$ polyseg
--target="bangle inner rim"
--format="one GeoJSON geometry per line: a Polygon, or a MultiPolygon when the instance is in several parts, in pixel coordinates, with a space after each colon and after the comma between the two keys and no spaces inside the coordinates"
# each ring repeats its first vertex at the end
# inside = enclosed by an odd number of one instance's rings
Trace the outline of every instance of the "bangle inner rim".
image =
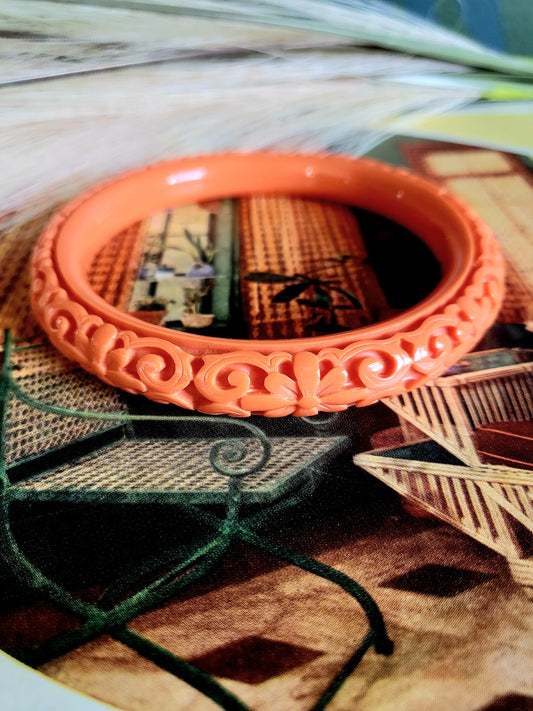
{"type": "Polygon", "coordinates": [[[195,352],[261,349],[264,353],[276,349],[292,352],[320,346],[342,347],[348,343],[376,337],[385,338],[407,327],[411,327],[450,301],[471,271],[475,258],[476,246],[472,229],[447,193],[435,185],[403,171],[363,159],[353,159],[337,156],[299,156],[256,153],[206,156],[166,162],[125,174],[92,190],[64,209],[66,218],[61,226],[55,245],[53,256],[58,276],[71,297],[87,309],[120,328],[133,330],[140,335],[157,336],[195,352]],[[94,293],[88,279],[88,270],[96,254],[111,238],[130,225],[155,213],[190,203],[226,198],[250,196],[255,194],[288,194],[301,197],[331,200],[378,213],[409,229],[427,245],[440,263],[442,274],[439,284],[423,301],[398,316],[354,330],[325,336],[290,339],[279,341],[222,338],[172,331],[162,326],[148,326],[135,317],[122,312],[94,293]]]}

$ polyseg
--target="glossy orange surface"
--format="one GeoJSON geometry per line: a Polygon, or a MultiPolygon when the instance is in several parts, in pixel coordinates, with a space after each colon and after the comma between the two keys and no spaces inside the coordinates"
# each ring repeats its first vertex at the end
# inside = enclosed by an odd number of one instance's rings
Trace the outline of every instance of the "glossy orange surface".
{"type": "Polygon", "coordinates": [[[283,416],[289,414],[302,416],[367,404],[417,386],[438,375],[474,346],[495,318],[503,297],[503,261],[492,232],[467,206],[440,187],[410,173],[374,161],[337,156],[253,153],[215,155],[178,159],[129,172],[91,190],[57,213],[37,243],[32,264],[32,304],[38,319],[57,348],[108,383],[162,402],[215,414],[283,416]],[[119,311],[92,291],[87,275],[90,264],[106,242],[126,227],[155,213],[184,204],[255,194],[288,194],[331,200],[373,211],[400,223],[425,241],[441,264],[442,280],[427,298],[399,316],[356,330],[321,337],[265,341],[204,337],[150,325],[119,311]]]}

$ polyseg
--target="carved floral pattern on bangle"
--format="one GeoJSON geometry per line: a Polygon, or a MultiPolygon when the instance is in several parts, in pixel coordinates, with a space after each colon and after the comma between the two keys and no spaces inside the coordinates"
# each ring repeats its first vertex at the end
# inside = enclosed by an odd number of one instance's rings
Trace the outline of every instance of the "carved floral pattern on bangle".
{"type": "MultiPolygon", "coordinates": [[[[467,206],[441,188],[403,170],[372,162],[335,156],[288,156],[272,154],[236,154],[175,161],[134,171],[89,191],[56,215],[39,240],[32,261],[31,303],[41,324],[58,350],[109,384],[157,401],[213,414],[229,414],[241,417],[256,413],[272,417],[289,415],[306,416],[345,409],[351,405],[366,405],[420,385],[443,372],[476,344],[495,318],[503,297],[503,260],[492,232],[467,206]],[[89,295],[69,278],[69,262],[57,247],[66,225],[83,207],[107,197],[106,192],[133,183],[140,176],[162,173],[169,179],[182,169],[195,180],[194,169],[208,176],[213,162],[215,174],[224,158],[229,172],[248,172],[257,192],[261,192],[261,167],[270,164],[280,177],[285,166],[303,176],[304,187],[296,185],[299,194],[305,193],[305,180],[312,166],[315,182],[321,177],[326,194],[330,173],[357,172],[359,167],[376,180],[376,191],[391,192],[380,185],[383,179],[396,182],[399,192],[416,191],[421,200],[427,195],[464,224],[463,242],[472,250],[465,266],[456,255],[449,270],[462,268],[461,276],[436,292],[434,309],[411,309],[399,318],[381,322],[373,327],[321,338],[248,342],[166,333],[164,328],[139,323],[89,295]]],[[[201,178],[194,199],[219,198],[220,187],[216,180],[203,190],[201,178]]],[[[330,192],[346,202],[346,196],[337,179],[330,192]]],[[[361,204],[355,188],[352,204],[361,204]]],[[[452,226],[447,239],[453,247],[452,226]]],[[[157,179],[152,190],[163,189],[157,179]]],[[[425,220],[424,205],[417,208],[425,220]]],[[[74,258],[74,275],[79,265],[74,258]]],[[[313,196],[315,187],[306,189],[313,196]]]]}

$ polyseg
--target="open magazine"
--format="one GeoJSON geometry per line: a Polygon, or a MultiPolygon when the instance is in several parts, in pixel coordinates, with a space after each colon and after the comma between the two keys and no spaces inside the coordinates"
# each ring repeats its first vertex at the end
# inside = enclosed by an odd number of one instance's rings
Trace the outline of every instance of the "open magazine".
{"type": "MultiPolygon", "coordinates": [[[[529,61],[501,54],[423,23],[407,27],[403,10],[383,14],[383,3],[303,3],[297,14],[282,3],[260,3],[257,18],[271,25],[252,25],[240,3],[189,3],[186,11],[199,18],[196,53],[215,27],[226,28],[224,46],[241,31],[248,42],[257,26],[290,56],[285,93],[279,91],[284,75],[269,78],[274,61],[223,60],[244,79],[224,105],[207,78],[213,57],[183,68],[129,69],[34,82],[38,75],[57,74],[57,42],[71,58],[82,50],[80,12],[108,43],[122,32],[124,45],[104,48],[106,66],[173,58],[179,47],[135,40],[138,13],[162,34],[179,4],[127,2],[107,9],[101,4],[46,3],[47,31],[71,7],[73,23],[36,53],[38,25],[19,2],[8,12],[9,52],[21,54],[24,41],[34,54],[25,76],[17,58],[9,85],[0,86],[0,100],[20,114],[6,119],[6,155],[14,154],[16,137],[34,138],[17,146],[39,179],[31,181],[6,160],[6,208],[0,236],[0,327],[4,335],[1,401],[3,506],[0,521],[0,673],[3,709],[42,708],[203,709],[351,709],[378,711],[424,709],[471,711],[525,708],[531,703],[533,547],[532,457],[533,296],[531,103],[527,100],[529,61]],[[188,142],[192,151],[216,149],[210,117],[218,105],[227,122],[228,145],[239,142],[235,96],[256,100],[252,77],[271,87],[275,116],[287,123],[266,126],[264,105],[247,125],[245,148],[277,145],[283,130],[294,129],[294,139],[281,147],[360,153],[416,172],[462,198],[494,229],[506,261],[506,297],[495,323],[472,351],[440,377],[418,389],[370,406],[328,416],[228,419],[185,411],[113,389],[57,353],[45,338],[29,306],[29,263],[34,242],[58,205],[91,182],[137,162],[163,157],[188,142]],[[512,79],[371,50],[339,49],[339,36],[378,42],[372,11],[383,19],[381,44],[512,72],[512,79]],[[218,468],[221,441],[231,445],[225,467],[245,466],[239,512],[228,494],[228,477],[218,468]],[[323,139],[333,111],[320,111],[316,86],[326,89],[339,119],[323,139]],[[133,109],[130,75],[155,104],[133,109]],[[320,49],[319,11],[327,7],[330,47],[320,49]],[[177,107],[190,89],[190,111],[182,110],[186,136],[180,145],[177,107]],[[165,100],[157,94],[179,78],[179,101],[165,100]],[[172,119],[171,140],[146,136],[172,119]],[[192,128],[205,89],[206,121],[192,128]],[[238,526],[243,538],[226,548],[228,532],[238,526]],[[86,150],[80,164],[68,157],[69,147],[86,150]],[[90,124],[95,150],[80,140],[90,124]],[[114,156],[130,145],[133,151],[117,166],[114,156]],[[361,114],[353,124],[348,115],[360,102],[361,114]],[[133,127],[127,136],[121,108],[133,127]],[[91,102],[87,87],[102,93],[91,102]],[[362,62],[359,76],[349,58],[362,62]],[[310,66],[322,76],[305,77],[310,66]],[[361,90],[348,102],[348,88],[361,90]]],[[[92,289],[119,309],[166,328],[195,334],[249,339],[317,336],[360,327],[402,312],[431,292],[439,277],[438,265],[416,235],[379,215],[338,204],[282,195],[224,199],[172,209],[130,226],[100,251],[88,270],[92,289]]],[[[89,53],[79,61],[85,70],[102,70],[103,59],[89,53]]]]}
{"type": "MultiPolygon", "coordinates": [[[[287,527],[290,545],[328,562],[343,561],[342,568],[371,590],[405,655],[417,655],[423,633],[429,660],[435,657],[451,613],[500,604],[502,593],[522,610],[530,582],[528,499],[531,483],[532,276],[528,230],[532,185],[528,159],[499,150],[398,136],[377,148],[380,159],[410,167],[462,195],[494,226],[507,259],[507,296],[497,321],[476,349],[431,384],[368,408],[351,408],[332,421],[252,418],[270,440],[274,459],[248,497],[249,510],[279,510],[272,518],[279,535],[287,527]],[[330,521],[342,521],[342,532],[315,537],[308,530],[327,529],[330,521]]],[[[193,523],[189,506],[223,506],[223,485],[210,475],[209,450],[214,437],[228,436],[227,425],[206,416],[200,427],[195,416],[115,391],[67,362],[45,343],[28,308],[25,265],[39,226],[4,233],[4,283],[11,286],[0,315],[13,340],[9,356],[16,390],[5,402],[4,438],[9,479],[25,492],[11,522],[23,551],[63,589],[92,602],[103,595],[118,571],[134,585],[132,559],[141,575],[151,575],[147,564],[190,554],[209,532],[193,523]],[[181,512],[178,529],[171,523],[177,509],[181,512]],[[106,419],[90,418],[93,412],[106,412],[106,419]]],[[[383,218],[337,205],[282,196],[225,201],[180,208],[133,226],[105,248],[90,269],[93,288],[121,309],[188,332],[274,338],[322,333],[329,328],[353,328],[398,312],[431,290],[433,264],[416,239],[383,218]],[[292,299],[274,300],[290,284],[270,281],[267,274],[311,270],[328,281],[334,277],[344,290],[328,309],[317,307],[312,290],[292,299]],[[296,247],[297,265],[280,256],[267,269],[257,261],[262,237],[277,221],[292,225],[294,245],[314,229],[319,259],[296,247]],[[393,276],[403,256],[416,266],[409,289],[393,276]]],[[[161,645],[171,612],[184,618],[188,636],[167,639],[170,650],[214,677],[250,708],[268,708],[285,690],[295,708],[309,708],[327,686],[342,628],[314,601],[306,623],[296,597],[283,598],[282,591],[302,584],[310,596],[316,585],[244,549],[199,585],[130,623],[161,645]],[[280,624],[254,627],[255,613],[270,619],[279,605],[280,624]],[[326,645],[307,626],[311,622],[329,634],[326,645]],[[298,624],[288,621],[298,608],[298,624]],[[286,637],[297,632],[298,644],[286,637]]],[[[168,705],[170,692],[163,671],[147,676],[136,656],[102,636],[64,654],[76,625],[5,571],[0,638],[2,649],[76,689],[124,709],[146,694],[168,705]]],[[[337,699],[371,698],[375,708],[385,708],[395,698],[398,675],[405,674],[400,659],[385,679],[377,699],[364,675],[350,677],[337,699]]],[[[422,660],[412,675],[436,686],[448,684],[453,665],[433,674],[422,660]]],[[[455,691],[455,704],[483,691],[476,676],[455,691]]],[[[526,633],[507,616],[506,632],[524,645],[526,633]]],[[[351,603],[323,593],[345,620],[351,603]]],[[[488,631],[470,621],[470,635],[484,646],[488,631]]],[[[470,648],[453,632],[458,658],[470,648]]],[[[178,703],[195,695],[177,684],[178,703]]],[[[524,661],[518,649],[509,656],[524,661]]]]}

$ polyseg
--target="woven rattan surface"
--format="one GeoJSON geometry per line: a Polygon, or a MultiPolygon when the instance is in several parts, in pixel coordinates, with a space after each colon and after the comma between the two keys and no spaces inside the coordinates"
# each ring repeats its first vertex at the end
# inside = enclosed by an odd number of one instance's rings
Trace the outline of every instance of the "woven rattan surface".
{"type": "Polygon", "coordinates": [[[521,357],[531,357],[528,351],[496,349],[498,350],[468,354],[464,360],[471,369],[441,377],[422,387],[384,401],[401,418],[406,420],[467,464],[479,465],[479,458],[472,441],[472,434],[476,427],[493,422],[507,422],[529,420],[533,419],[533,361],[520,362],[521,357]]]}
{"type": "MultiPolygon", "coordinates": [[[[294,301],[287,303],[272,303],[272,298],[280,290],[280,285],[247,282],[244,278],[250,272],[267,271],[284,275],[300,274],[341,281],[343,288],[355,295],[365,308],[361,310],[339,310],[338,315],[339,326],[354,328],[371,322],[371,312],[387,308],[387,303],[372,269],[362,262],[367,254],[357,221],[350,209],[335,203],[283,196],[256,196],[239,200],[241,296],[249,337],[268,339],[308,336],[305,327],[313,313],[309,308],[294,301]],[[330,262],[339,255],[354,255],[345,265],[330,262]]],[[[334,304],[347,303],[339,297],[334,297],[334,304]]]]}
{"type": "MultiPolygon", "coordinates": [[[[12,354],[13,376],[23,392],[43,405],[52,405],[79,411],[118,413],[124,412],[119,391],[106,385],[65,359],[50,346],[45,345],[16,350],[12,354]]],[[[8,399],[7,418],[5,432],[5,449],[6,461],[10,464],[51,450],[116,425],[107,421],[64,416],[33,407],[23,402],[16,396],[10,395],[8,399]]]]}
{"type": "MultiPolygon", "coordinates": [[[[0,226],[0,330],[10,329],[13,337],[32,337],[35,341],[35,334],[41,332],[30,306],[29,293],[30,276],[29,269],[31,253],[38,237],[57,208],[56,206],[51,210],[20,223],[13,227],[7,218],[0,226]]],[[[126,308],[142,248],[142,236],[138,225],[134,225],[118,235],[98,254],[91,267],[90,280],[93,287],[98,294],[119,308],[126,308]]]]}
{"type": "Polygon", "coordinates": [[[127,310],[128,304],[141,257],[143,238],[142,230],[140,224],[136,223],[116,236],[106,244],[104,248],[98,253],[89,270],[89,280],[92,287],[97,294],[121,310],[127,310]]]}
{"type": "Polygon", "coordinates": [[[410,164],[420,172],[441,183],[464,200],[481,215],[494,230],[507,262],[506,283],[506,296],[498,317],[499,321],[509,323],[533,323],[533,255],[530,246],[530,228],[533,217],[533,182],[530,171],[515,156],[494,150],[450,145],[446,143],[416,143],[403,145],[403,150],[410,164]]]}
{"type": "Polygon", "coordinates": [[[483,464],[467,467],[433,442],[425,441],[398,448],[385,448],[355,455],[354,461],[359,465],[402,495],[417,503],[437,517],[456,527],[467,535],[503,555],[508,559],[514,578],[519,584],[530,587],[533,580],[533,558],[529,557],[533,540],[533,471],[506,466],[483,464]],[[520,562],[515,574],[514,561],[520,562]]]}
{"type": "MultiPolygon", "coordinates": [[[[30,281],[29,262],[31,253],[37,237],[48,221],[53,210],[14,227],[0,225],[0,329],[11,329],[13,336],[28,336],[35,333],[38,329],[37,322],[31,310],[29,299],[29,287],[30,281]]],[[[4,224],[9,225],[9,221],[4,224]]]]}
{"type": "MultiPolygon", "coordinates": [[[[223,500],[228,488],[228,477],[214,470],[210,463],[210,453],[215,440],[195,439],[161,439],[157,440],[125,440],[68,464],[38,475],[18,484],[23,489],[36,491],[69,490],[80,492],[100,492],[154,491],[179,493],[198,500],[204,499],[212,503],[223,500]]],[[[263,468],[243,478],[243,491],[263,495],[262,499],[278,495],[297,483],[304,469],[326,454],[337,451],[349,441],[345,437],[271,438],[272,455],[263,468]]],[[[235,468],[251,467],[261,459],[262,450],[255,439],[238,440],[246,446],[247,456],[235,468]]],[[[226,440],[226,446],[231,446],[231,440],[226,440]]]]}
{"type": "Polygon", "coordinates": [[[13,349],[10,354],[14,378],[21,381],[31,377],[36,377],[42,374],[63,373],[79,369],[78,365],[65,357],[51,345],[44,344],[34,346],[18,348],[13,349]]]}

